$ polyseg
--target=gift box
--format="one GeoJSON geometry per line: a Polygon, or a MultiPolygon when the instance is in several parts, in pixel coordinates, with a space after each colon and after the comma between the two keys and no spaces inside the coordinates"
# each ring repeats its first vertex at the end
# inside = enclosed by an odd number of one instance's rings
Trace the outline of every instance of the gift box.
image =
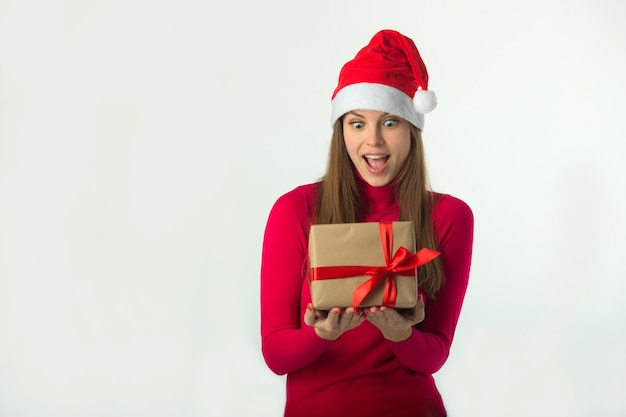
{"type": "Polygon", "coordinates": [[[416,268],[437,257],[440,253],[427,249],[421,249],[416,253],[413,221],[398,221],[396,222],[382,222],[327,224],[311,225],[309,237],[310,289],[314,308],[324,310],[336,307],[344,308],[349,307],[388,306],[396,308],[413,308],[417,302],[418,285],[416,268]]]}

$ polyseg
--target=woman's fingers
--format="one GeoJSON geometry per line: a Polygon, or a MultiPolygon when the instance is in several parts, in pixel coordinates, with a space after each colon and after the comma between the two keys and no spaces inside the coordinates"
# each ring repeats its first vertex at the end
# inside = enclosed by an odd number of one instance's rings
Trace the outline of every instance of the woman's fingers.
{"type": "Polygon", "coordinates": [[[364,318],[361,312],[357,310],[352,307],[348,307],[345,311],[342,318],[344,327],[347,329],[353,328],[357,326],[363,322],[364,318]]]}
{"type": "Polygon", "coordinates": [[[333,308],[328,311],[315,310],[310,303],[305,313],[304,318],[305,324],[314,327],[319,335],[324,338],[333,340],[337,338],[346,331],[355,327],[363,322],[364,318],[361,312],[351,307],[344,310],[337,308],[333,308]]]}
{"type": "Polygon", "coordinates": [[[317,316],[317,310],[314,310],[311,303],[309,303],[305,312],[304,319],[305,324],[309,326],[314,326],[317,316]]]}

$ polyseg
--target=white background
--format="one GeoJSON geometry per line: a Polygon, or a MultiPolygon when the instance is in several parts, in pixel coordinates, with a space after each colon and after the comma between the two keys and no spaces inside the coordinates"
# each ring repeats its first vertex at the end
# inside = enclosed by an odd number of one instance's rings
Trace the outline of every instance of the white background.
{"type": "Polygon", "coordinates": [[[626,417],[626,304],[626,185],[624,115],[626,108],[626,3],[619,0],[524,1],[317,1],[67,0],[0,1],[0,417],[281,416],[285,380],[267,370],[260,354],[258,282],[262,236],[267,213],[277,197],[300,184],[315,181],[324,171],[329,137],[330,98],[340,68],[381,28],[397,29],[415,40],[431,73],[430,88],[438,94],[439,107],[426,117],[424,136],[432,187],[464,199],[474,210],[476,222],[475,250],[471,281],[450,359],[436,377],[451,416],[626,417]]]}

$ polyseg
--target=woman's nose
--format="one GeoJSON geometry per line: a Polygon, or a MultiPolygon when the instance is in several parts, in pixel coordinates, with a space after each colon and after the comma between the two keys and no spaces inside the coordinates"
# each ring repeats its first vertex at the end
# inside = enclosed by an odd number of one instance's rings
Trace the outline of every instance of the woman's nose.
{"type": "Polygon", "coordinates": [[[367,139],[367,144],[371,145],[372,146],[377,146],[382,144],[383,142],[382,134],[381,133],[380,128],[376,127],[377,128],[369,129],[367,139]]]}

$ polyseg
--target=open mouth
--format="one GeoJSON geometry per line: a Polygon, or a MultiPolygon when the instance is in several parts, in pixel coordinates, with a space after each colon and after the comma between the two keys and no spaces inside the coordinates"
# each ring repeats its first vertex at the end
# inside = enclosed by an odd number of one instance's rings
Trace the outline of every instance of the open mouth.
{"type": "Polygon", "coordinates": [[[378,172],[382,171],[385,167],[389,159],[389,155],[364,155],[364,159],[367,165],[372,172],[378,172]]]}

